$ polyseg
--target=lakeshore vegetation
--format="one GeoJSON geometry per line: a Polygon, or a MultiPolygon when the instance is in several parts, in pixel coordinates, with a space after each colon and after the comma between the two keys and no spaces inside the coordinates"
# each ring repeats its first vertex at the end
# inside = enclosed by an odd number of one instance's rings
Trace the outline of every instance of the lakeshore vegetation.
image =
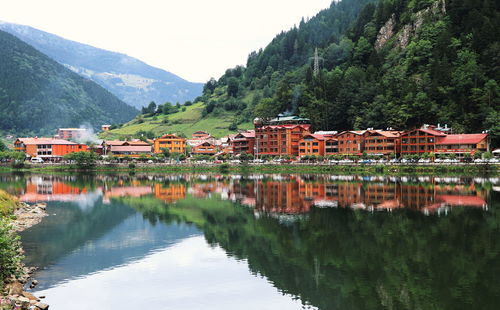
{"type": "Polygon", "coordinates": [[[18,204],[18,200],[14,197],[2,190],[0,190],[0,292],[3,292],[4,280],[13,275],[18,275],[20,271],[19,266],[22,257],[19,252],[20,246],[19,239],[12,230],[10,223],[14,211],[18,204]]]}

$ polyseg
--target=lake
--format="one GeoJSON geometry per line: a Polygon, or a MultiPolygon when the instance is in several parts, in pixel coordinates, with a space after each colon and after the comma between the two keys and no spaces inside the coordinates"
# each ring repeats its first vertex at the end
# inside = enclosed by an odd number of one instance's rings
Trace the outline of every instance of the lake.
{"type": "Polygon", "coordinates": [[[51,310],[80,309],[339,309],[496,309],[500,298],[500,181],[499,177],[385,176],[291,175],[147,174],[85,175],[23,175],[1,174],[0,187],[28,203],[46,202],[49,215],[39,224],[21,233],[27,265],[39,267],[34,276],[40,283],[33,291],[37,296],[43,295],[51,310]]]}

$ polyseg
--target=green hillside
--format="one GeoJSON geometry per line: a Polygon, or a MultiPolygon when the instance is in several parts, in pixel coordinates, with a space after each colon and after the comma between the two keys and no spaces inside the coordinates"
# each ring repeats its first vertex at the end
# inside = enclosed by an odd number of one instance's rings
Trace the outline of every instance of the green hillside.
{"type": "Polygon", "coordinates": [[[500,135],[500,2],[492,0],[384,0],[375,1],[342,0],[305,22],[301,21],[299,26],[277,35],[266,48],[250,54],[245,67],[240,66],[230,69],[218,80],[212,79],[204,85],[204,94],[198,100],[206,103],[205,111],[208,115],[222,111],[234,111],[237,116],[237,123],[247,122],[256,117],[271,117],[281,112],[290,112],[311,119],[315,129],[332,130],[363,129],[367,127],[405,129],[428,123],[450,124],[456,132],[480,132],[488,129],[497,145],[500,135]],[[313,58],[316,47],[318,52],[317,68],[315,72],[313,58]]]}
{"type": "Polygon", "coordinates": [[[77,127],[85,123],[98,129],[102,124],[115,123],[120,123],[130,120],[137,114],[137,110],[129,106],[95,83],[80,76],[66,68],[10,34],[0,30],[0,132],[9,133],[16,135],[53,135],[57,127],[77,127]]]}
{"type": "MultiPolygon", "coordinates": [[[[228,129],[235,118],[235,113],[224,111],[220,113],[213,113],[205,117],[203,115],[204,104],[200,102],[185,107],[185,111],[179,111],[168,115],[162,114],[151,116],[142,115],[131,121],[119,127],[108,132],[101,133],[101,138],[110,139],[119,138],[138,137],[142,133],[147,133],[151,132],[156,137],[168,133],[184,134],[186,137],[190,137],[193,132],[200,130],[204,130],[209,132],[216,137],[221,137],[237,131],[228,129]]],[[[238,125],[238,129],[249,129],[253,127],[252,122],[247,122],[238,125]]]]}

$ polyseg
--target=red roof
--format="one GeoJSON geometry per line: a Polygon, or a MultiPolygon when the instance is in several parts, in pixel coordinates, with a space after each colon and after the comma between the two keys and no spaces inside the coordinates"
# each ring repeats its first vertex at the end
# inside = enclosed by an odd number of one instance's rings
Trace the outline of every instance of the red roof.
{"type": "Polygon", "coordinates": [[[104,141],[105,144],[109,146],[128,146],[126,145],[135,146],[147,146],[151,145],[147,142],[142,141],[142,140],[135,139],[133,140],[128,141],[112,140],[104,141]]]}
{"type": "Polygon", "coordinates": [[[149,145],[127,145],[121,146],[123,145],[119,145],[117,146],[111,146],[111,152],[144,152],[146,153],[151,152],[151,146],[149,145]]]}
{"type": "Polygon", "coordinates": [[[248,131],[239,133],[242,135],[247,138],[255,138],[255,130],[250,130],[248,131]]]}
{"type": "Polygon", "coordinates": [[[436,144],[440,145],[445,144],[477,144],[489,136],[486,134],[453,134],[451,135],[447,135],[443,137],[441,137],[437,140],[436,144]]]}
{"type": "Polygon", "coordinates": [[[19,141],[26,145],[46,144],[57,145],[77,145],[77,143],[61,139],[47,138],[42,138],[44,137],[40,138],[18,138],[19,141]]]}
{"type": "Polygon", "coordinates": [[[417,128],[419,129],[408,130],[401,134],[403,135],[407,135],[412,132],[417,131],[421,131],[427,133],[431,135],[438,136],[446,136],[446,134],[440,131],[435,130],[430,128],[417,128]]]}
{"type": "Polygon", "coordinates": [[[396,138],[400,136],[402,132],[398,131],[392,131],[374,130],[370,130],[369,132],[370,136],[372,133],[377,133],[385,137],[390,138],[396,138]]]}

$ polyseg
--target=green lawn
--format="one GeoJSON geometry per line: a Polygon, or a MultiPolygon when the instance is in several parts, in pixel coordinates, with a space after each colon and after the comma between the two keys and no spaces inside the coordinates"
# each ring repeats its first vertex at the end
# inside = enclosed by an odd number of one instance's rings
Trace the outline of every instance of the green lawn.
{"type": "MultiPolygon", "coordinates": [[[[137,118],[125,124],[120,128],[100,134],[100,137],[105,139],[126,138],[133,135],[139,131],[152,131],[158,136],[168,133],[182,133],[189,138],[195,131],[202,130],[206,131],[218,138],[235,132],[228,129],[229,126],[233,121],[235,117],[234,113],[224,112],[217,115],[210,115],[206,117],[202,118],[203,104],[200,102],[186,107],[186,111],[181,111],[167,116],[163,115],[138,119],[137,118]],[[165,119],[168,119],[168,124],[165,123],[165,119]]],[[[249,122],[238,125],[238,129],[252,129],[254,124],[249,122]]]]}

